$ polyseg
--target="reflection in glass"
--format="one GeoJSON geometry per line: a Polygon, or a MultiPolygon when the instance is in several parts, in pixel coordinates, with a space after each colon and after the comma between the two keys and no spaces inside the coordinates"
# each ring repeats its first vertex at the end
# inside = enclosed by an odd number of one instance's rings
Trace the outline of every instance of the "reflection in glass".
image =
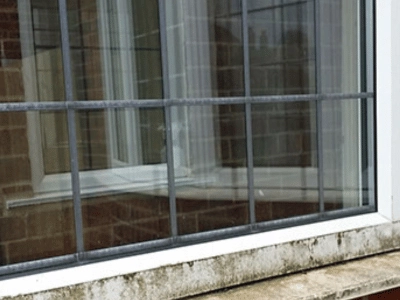
{"type": "Polygon", "coordinates": [[[168,237],[170,230],[167,170],[165,159],[165,142],[163,137],[164,119],[163,109],[111,109],[107,111],[103,110],[80,112],[76,115],[79,120],[84,120],[83,125],[85,129],[78,127],[78,131],[86,132],[86,137],[78,142],[79,157],[83,157],[80,164],[80,183],[81,188],[85,249],[90,250],[146,241],[168,237]],[[112,118],[119,113],[136,122],[119,130],[112,118]],[[150,130],[150,134],[137,135],[135,131],[141,129],[150,130]],[[152,137],[151,130],[154,126],[162,132],[158,135],[152,137]],[[138,116],[148,115],[144,120],[138,116]]]}
{"type": "MultiPolygon", "coordinates": [[[[81,101],[96,100],[164,99],[163,84],[168,85],[170,98],[211,98],[244,96],[244,51],[249,50],[250,96],[353,92],[365,91],[365,57],[361,24],[358,1],[335,0],[305,1],[248,1],[248,45],[243,45],[241,0],[193,0],[175,1],[166,7],[166,26],[167,54],[161,56],[158,0],[85,1],[67,0],[74,98],[81,101]],[[315,24],[315,3],[320,6],[320,24],[315,24]],[[162,58],[168,67],[168,78],[162,78],[162,58]],[[319,54],[321,63],[315,66],[319,54]]],[[[321,101],[321,124],[317,126],[317,110],[314,102],[282,102],[252,105],[252,131],[256,209],[256,221],[274,220],[319,212],[318,176],[324,176],[324,206],[327,211],[370,204],[373,197],[373,148],[372,99],[321,101]],[[322,132],[321,156],[317,157],[317,132],[322,132]],[[322,173],[318,168],[322,157],[324,163],[322,173]]],[[[164,112],[162,108],[139,109],[80,110],[76,115],[76,134],[82,203],[85,249],[91,250],[170,237],[170,230],[164,112]]],[[[0,117],[0,265],[75,252],[69,148],[66,112],[53,112],[2,113],[0,117]]],[[[172,144],[177,202],[178,234],[187,234],[249,224],[246,141],[244,105],[172,106],[172,144]]],[[[18,1],[18,10],[3,14],[9,39],[2,42],[0,52],[0,102],[45,101],[60,101],[64,99],[63,69],[57,6],[56,1],[18,1]]]]}
{"type": "Polygon", "coordinates": [[[113,1],[109,0],[89,1],[68,0],[70,22],[69,27],[71,43],[71,49],[74,81],[77,99],[86,100],[154,99],[162,98],[161,60],[158,13],[158,0],[133,0],[113,1]]]}
{"type": "Polygon", "coordinates": [[[324,185],[325,191],[324,193],[326,210],[342,208],[358,207],[364,205],[369,205],[373,198],[373,188],[371,178],[372,174],[371,165],[373,154],[373,136],[367,132],[372,132],[373,126],[371,118],[361,118],[362,113],[367,117],[373,105],[372,99],[347,99],[338,101],[325,101],[323,107],[323,112],[324,121],[322,131],[323,131],[324,185]]]}
{"type": "Polygon", "coordinates": [[[236,0],[227,1],[223,0],[214,1],[200,0],[188,0],[167,6],[167,29],[169,78],[171,97],[210,97],[243,96],[243,56],[242,33],[242,23],[240,9],[240,1],[236,0]]]}
{"type": "MultiPolygon", "coordinates": [[[[264,104],[266,105],[252,105],[255,191],[257,220],[268,220],[318,212],[318,174],[324,178],[324,188],[325,210],[333,210],[346,207],[362,206],[362,186],[367,190],[371,188],[361,179],[368,168],[360,163],[368,164],[368,153],[362,150],[368,142],[368,135],[362,132],[373,126],[367,124],[370,120],[361,121],[362,108],[365,114],[370,109],[359,101],[322,101],[321,128],[317,128],[315,104],[310,102],[264,104]],[[322,130],[322,148],[323,170],[318,170],[316,134],[318,130],[322,130]]],[[[361,22],[356,22],[359,12],[358,2],[338,0],[330,1],[321,0],[316,2],[309,1],[288,3],[281,1],[281,5],[272,5],[271,1],[250,1],[248,14],[251,94],[256,95],[331,93],[361,92],[362,81],[361,72],[363,65],[361,47],[361,22]],[[320,24],[315,24],[315,5],[319,5],[320,17],[320,24]],[[319,34],[320,44],[315,45],[315,32],[319,34]],[[321,65],[314,65],[319,54],[321,65]],[[319,30],[315,31],[317,25],[319,30]]]]}
{"type": "MultiPolygon", "coordinates": [[[[22,262],[74,253],[76,251],[73,215],[71,180],[70,173],[64,173],[69,167],[69,160],[63,160],[64,156],[63,150],[58,151],[55,149],[49,150],[59,135],[64,136],[65,120],[65,113],[10,112],[0,114],[0,265],[22,262]],[[43,122],[52,129],[45,132],[41,132],[43,122]]],[[[68,140],[65,146],[68,148],[68,140]]]]}
{"type": "Polygon", "coordinates": [[[321,50],[321,65],[319,66],[321,73],[320,84],[321,92],[326,93],[354,93],[361,92],[363,78],[366,74],[361,72],[364,62],[362,59],[363,53],[366,49],[361,43],[364,38],[362,35],[363,26],[361,21],[358,22],[360,5],[359,1],[335,0],[323,0],[318,2],[320,13],[320,24],[316,25],[320,27],[321,32],[320,36],[321,50]]]}
{"type": "Polygon", "coordinates": [[[315,74],[314,38],[313,1],[300,1],[290,5],[281,1],[276,1],[274,5],[269,1],[253,3],[249,0],[248,23],[250,66],[251,95],[308,94],[315,93],[315,74]],[[282,5],[276,5],[277,2],[282,5]]]}
{"type": "Polygon", "coordinates": [[[219,105],[221,106],[192,107],[188,108],[190,122],[183,127],[189,130],[190,156],[189,165],[192,167],[188,171],[182,166],[175,164],[175,172],[176,196],[178,219],[178,234],[187,234],[247,224],[249,214],[248,210],[247,185],[246,148],[244,141],[245,128],[244,119],[244,105],[230,106],[219,105]],[[236,113],[228,117],[225,112],[232,108],[236,113]]]}
{"type": "MultiPolygon", "coordinates": [[[[254,173],[256,208],[256,221],[265,221],[318,212],[318,183],[317,179],[318,171],[315,116],[315,104],[308,102],[279,103],[252,105],[254,173]]],[[[298,2],[288,5],[282,1],[277,2],[283,5],[276,5],[276,1],[249,1],[249,8],[248,15],[251,95],[307,94],[315,93],[315,72],[313,6],[312,2],[298,2]]]]}
{"type": "MultiPolygon", "coordinates": [[[[48,1],[33,0],[29,1],[18,1],[18,6],[13,4],[11,8],[2,11],[0,34],[2,38],[2,46],[0,56],[0,102],[45,101],[59,101],[64,99],[64,91],[59,21],[57,0],[48,1]]],[[[0,4],[6,6],[12,4],[0,4]]]]}
{"type": "MultiPolygon", "coordinates": [[[[248,223],[247,184],[244,105],[221,105],[219,106],[172,108],[173,121],[172,125],[176,192],[177,199],[178,229],[179,234],[193,233],[241,225],[248,223]]],[[[175,3],[167,6],[167,35],[168,45],[169,87],[172,98],[244,96],[242,25],[240,1],[222,1],[190,0],[175,3]]]]}
{"type": "MultiPolygon", "coordinates": [[[[76,0],[68,0],[69,9],[71,49],[75,88],[77,99],[82,100],[118,100],[141,99],[162,99],[161,59],[158,14],[158,4],[157,0],[111,1],[107,0],[83,2],[76,0]]],[[[111,110],[107,112],[107,120],[110,124],[105,132],[112,141],[109,149],[112,157],[114,166],[123,166],[127,164],[158,164],[163,161],[159,154],[163,147],[164,130],[162,109],[149,109],[135,111],[127,110],[111,110]],[[142,143],[147,144],[144,149],[142,143]]],[[[80,126],[87,148],[94,142],[91,133],[94,129],[93,118],[94,112],[82,112],[79,117],[80,126]]],[[[84,161],[89,165],[82,164],[82,170],[104,168],[104,164],[89,163],[93,158],[88,158],[84,161]]]]}
{"type": "Polygon", "coordinates": [[[318,212],[318,166],[315,139],[315,105],[305,102],[258,104],[252,106],[253,134],[254,160],[254,177],[256,208],[256,221],[265,221],[318,212]]]}

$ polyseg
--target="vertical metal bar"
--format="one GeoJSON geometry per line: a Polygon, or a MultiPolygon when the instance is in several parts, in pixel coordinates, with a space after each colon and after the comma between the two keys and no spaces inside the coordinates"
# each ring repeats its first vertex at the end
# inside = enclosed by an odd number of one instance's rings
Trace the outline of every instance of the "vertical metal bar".
{"type": "MultiPolygon", "coordinates": [[[[253,150],[252,127],[252,113],[251,104],[246,100],[245,107],[246,137],[247,165],[248,194],[249,204],[249,216],[251,225],[256,223],[255,207],[254,186],[254,167],[253,150]]],[[[248,22],[248,17],[247,0],[242,0],[242,27],[243,49],[244,61],[243,59],[244,69],[244,88],[246,97],[251,97],[250,78],[250,68],[249,45],[248,22]]]]}
{"type": "MultiPolygon", "coordinates": [[[[323,147],[322,105],[322,101],[316,101],[316,119],[317,141],[317,150],[318,172],[318,183],[319,205],[319,210],[321,213],[325,211],[324,200],[324,178],[323,147]]],[[[314,0],[314,13],[315,55],[315,74],[316,94],[320,94],[322,92],[321,83],[321,57],[320,22],[320,13],[319,0],[314,0]]]]}
{"type": "MultiPolygon", "coordinates": [[[[173,153],[172,121],[171,112],[171,107],[167,105],[164,109],[165,116],[166,136],[166,144],[167,164],[169,197],[170,211],[170,228],[172,237],[177,237],[178,233],[177,218],[176,203],[175,180],[175,175],[173,153]]],[[[168,62],[167,37],[167,32],[165,0],[158,0],[159,8],[159,21],[160,31],[161,53],[162,66],[163,88],[163,93],[164,99],[170,99],[169,80],[168,62]]],[[[173,5],[172,2],[167,2],[173,5]]]]}
{"type": "MultiPolygon", "coordinates": [[[[77,147],[75,112],[73,109],[68,109],[67,113],[68,131],[69,139],[70,161],[73,198],[74,210],[75,228],[77,252],[77,256],[78,260],[82,259],[84,250],[83,233],[82,213],[80,192],[79,171],[77,147]]],[[[73,90],[73,83],[71,64],[70,42],[69,38],[68,21],[66,0],[59,0],[59,7],[61,38],[61,44],[63,65],[63,69],[65,92],[65,101],[74,101],[73,90]]]]}

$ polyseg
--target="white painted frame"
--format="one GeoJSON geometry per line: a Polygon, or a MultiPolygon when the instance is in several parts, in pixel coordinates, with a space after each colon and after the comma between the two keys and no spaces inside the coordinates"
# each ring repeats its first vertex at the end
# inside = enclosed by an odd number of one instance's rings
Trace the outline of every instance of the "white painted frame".
{"type": "Polygon", "coordinates": [[[376,9],[376,90],[377,97],[376,104],[377,133],[376,135],[377,143],[377,167],[378,213],[391,221],[400,221],[400,160],[398,156],[400,152],[400,136],[399,132],[400,126],[400,55],[400,43],[398,36],[400,33],[400,1],[375,1],[376,9]]]}

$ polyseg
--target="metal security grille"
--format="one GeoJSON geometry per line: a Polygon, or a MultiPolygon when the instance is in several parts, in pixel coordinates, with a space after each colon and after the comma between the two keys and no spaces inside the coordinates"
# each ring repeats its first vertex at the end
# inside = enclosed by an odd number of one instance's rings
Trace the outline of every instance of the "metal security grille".
{"type": "MultiPolygon", "coordinates": [[[[250,89],[250,65],[248,19],[248,0],[241,1],[244,78],[244,97],[189,98],[174,99],[170,97],[169,73],[167,41],[166,6],[170,2],[159,0],[159,12],[163,89],[164,98],[143,101],[139,99],[122,100],[82,101],[76,101],[73,91],[73,78],[71,66],[71,50],[66,0],[58,0],[62,46],[61,44],[65,93],[65,101],[55,102],[12,102],[0,103],[0,112],[57,111],[67,112],[71,174],[73,195],[76,244],[77,254],[9,265],[0,267],[0,274],[4,275],[37,269],[91,261],[109,256],[113,256],[152,251],[163,248],[250,233],[335,218],[375,211],[376,207],[373,199],[361,207],[342,209],[338,211],[326,211],[324,205],[324,185],[323,168],[324,170],[322,119],[322,108],[321,104],[325,101],[344,101],[361,100],[361,104],[371,99],[375,99],[375,92],[367,90],[366,84],[361,93],[323,93],[320,80],[321,76],[321,56],[320,27],[315,25],[315,45],[316,85],[315,94],[252,96],[250,89]],[[76,112],[81,111],[107,109],[112,108],[163,108],[165,117],[166,159],[167,163],[170,218],[170,238],[163,239],[98,250],[86,251],[84,244],[77,143],[76,112]],[[249,224],[241,226],[185,235],[178,235],[174,164],[171,109],[175,107],[182,107],[212,105],[227,105],[230,104],[242,104],[245,108],[245,121],[249,217],[249,224]],[[257,222],[254,194],[254,176],[252,124],[252,105],[263,103],[288,103],[291,102],[315,102],[316,106],[318,177],[319,213],[265,222],[257,222]]],[[[368,1],[361,1],[360,11],[369,29],[363,27],[362,31],[372,30],[372,11],[365,8],[368,1]]],[[[314,3],[314,23],[320,24],[319,0],[309,0],[314,3]]],[[[363,65],[367,60],[367,56],[372,56],[373,49],[364,49],[363,65]]],[[[294,3],[290,2],[278,5],[289,5],[294,3]]],[[[366,33],[362,32],[360,36],[365,37],[366,33]]],[[[366,103],[361,105],[366,108],[366,103]]]]}

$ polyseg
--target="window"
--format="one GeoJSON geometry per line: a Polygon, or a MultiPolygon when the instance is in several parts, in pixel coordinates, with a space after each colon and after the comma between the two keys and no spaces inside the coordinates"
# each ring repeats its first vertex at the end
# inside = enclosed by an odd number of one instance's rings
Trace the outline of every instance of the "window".
{"type": "Polygon", "coordinates": [[[0,25],[0,187],[1,191],[0,244],[1,272],[6,273],[73,262],[77,259],[88,259],[173,246],[177,243],[189,243],[350,215],[375,211],[373,39],[373,2],[368,0],[241,1],[237,0],[177,0],[172,3],[153,0],[92,1],[70,0],[64,1],[18,0],[17,5],[0,4],[0,25]]]}

